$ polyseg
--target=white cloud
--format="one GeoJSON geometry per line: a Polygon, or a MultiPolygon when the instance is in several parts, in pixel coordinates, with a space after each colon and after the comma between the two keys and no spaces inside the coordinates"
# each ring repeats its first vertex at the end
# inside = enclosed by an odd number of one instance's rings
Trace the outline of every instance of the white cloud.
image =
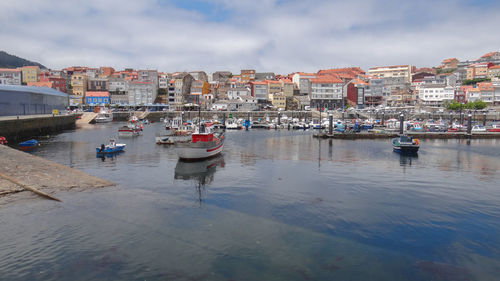
{"type": "Polygon", "coordinates": [[[298,71],[315,71],[322,68],[356,65],[366,68],[378,65],[409,64],[420,66],[436,66],[443,58],[473,59],[486,52],[497,50],[500,45],[500,37],[496,36],[496,27],[500,22],[494,8],[500,7],[470,6],[467,1],[429,1],[364,0],[344,1],[332,1],[320,0],[306,1],[240,0],[198,0],[211,3],[224,13],[223,20],[213,21],[194,7],[188,10],[153,0],[139,1],[54,1],[21,0],[4,2],[0,13],[0,24],[2,28],[0,35],[0,48],[12,54],[40,62],[50,67],[59,68],[75,65],[152,68],[162,71],[177,71],[199,69],[210,71],[227,69],[237,71],[242,68],[254,68],[260,71],[275,71],[279,73],[298,71]]]}

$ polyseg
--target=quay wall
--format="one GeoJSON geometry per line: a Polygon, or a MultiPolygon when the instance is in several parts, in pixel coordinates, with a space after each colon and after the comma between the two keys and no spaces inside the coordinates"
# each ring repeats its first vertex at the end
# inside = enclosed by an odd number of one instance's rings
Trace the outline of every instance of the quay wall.
{"type": "Polygon", "coordinates": [[[2,117],[0,120],[0,135],[6,137],[8,141],[19,141],[38,136],[54,134],[63,130],[74,129],[76,117],[75,115],[62,115],[58,116],[46,115],[37,115],[37,116],[7,117],[2,117]]]}

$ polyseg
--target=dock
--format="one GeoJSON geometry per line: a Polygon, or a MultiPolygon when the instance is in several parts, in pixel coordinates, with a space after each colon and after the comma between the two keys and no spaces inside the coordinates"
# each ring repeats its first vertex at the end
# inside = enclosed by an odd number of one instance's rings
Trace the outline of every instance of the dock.
{"type": "Polygon", "coordinates": [[[20,200],[26,199],[49,198],[46,196],[41,195],[33,191],[39,191],[48,195],[52,199],[57,200],[57,193],[65,191],[81,191],[96,188],[106,187],[115,185],[112,182],[89,175],[81,171],[59,164],[44,159],[9,147],[4,145],[0,145],[0,206],[20,200]]]}
{"type": "MultiPolygon", "coordinates": [[[[421,139],[496,139],[500,139],[500,133],[490,132],[474,132],[469,135],[465,132],[409,132],[408,134],[414,138],[421,139]]],[[[373,133],[369,132],[351,133],[345,133],[335,132],[331,134],[322,132],[312,135],[316,138],[335,139],[357,140],[355,139],[382,139],[393,138],[399,135],[397,132],[385,133],[373,133]]]]}

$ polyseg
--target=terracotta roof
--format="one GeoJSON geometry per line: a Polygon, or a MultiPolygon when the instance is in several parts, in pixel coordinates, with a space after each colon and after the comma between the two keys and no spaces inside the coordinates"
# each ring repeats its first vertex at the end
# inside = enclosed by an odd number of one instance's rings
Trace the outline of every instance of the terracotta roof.
{"type": "Polygon", "coordinates": [[[500,65],[497,65],[489,67],[489,69],[500,69],[500,65]]]}
{"type": "Polygon", "coordinates": [[[493,88],[493,84],[490,82],[484,82],[482,83],[477,83],[477,88],[481,91],[491,91],[495,88],[493,88]]]}
{"type": "Polygon", "coordinates": [[[384,66],[376,67],[368,68],[371,70],[379,68],[394,68],[405,67],[409,67],[409,65],[396,65],[392,66],[384,66]]]}
{"type": "Polygon", "coordinates": [[[28,82],[27,85],[28,86],[42,87],[46,87],[51,88],[53,84],[53,83],[49,81],[46,81],[42,82],[28,82]]]}
{"type": "Polygon", "coordinates": [[[88,97],[109,97],[109,93],[105,91],[87,91],[85,95],[88,97]]]}
{"type": "Polygon", "coordinates": [[[0,68],[0,71],[3,72],[9,71],[10,72],[21,72],[21,70],[17,69],[4,68],[0,68]]]}
{"type": "Polygon", "coordinates": [[[343,82],[342,80],[336,77],[332,76],[322,76],[320,77],[311,79],[311,83],[331,83],[342,84],[343,82]]]}
{"type": "Polygon", "coordinates": [[[455,58],[450,58],[443,60],[442,63],[443,64],[451,62],[454,60],[458,60],[455,58]]]}
{"type": "Polygon", "coordinates": [[[491,52],[487,53],[480,57],[483,58],[484,58],[492,56],[499,53],[500,52],[491,52]]]}

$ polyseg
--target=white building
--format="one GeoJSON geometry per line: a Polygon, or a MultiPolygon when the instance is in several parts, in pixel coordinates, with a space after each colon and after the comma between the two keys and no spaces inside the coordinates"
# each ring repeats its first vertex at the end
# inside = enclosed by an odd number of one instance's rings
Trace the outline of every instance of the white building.
{"type": "Polygon", "coordinates": [[[250,95],[250,89],[246,88],[229,88],[227,91],[227,95],[228,99],[237,99],[241,96],[245,96],[250,95]]]}
{"type": "Polygon", "coordinates": [[[411,69],[412,67],[408,65],[398,65],[394,66],[387,66],[370,68],[369,70],[369,74],[378,78],[384,79],[389,78],[397,78],[395,77],[404,78],[404,83],[411,83],[412,79],[411,73],[411,69]]]}
{"type": "Polygon", "coordinates": [[[144,105],[153,104],[156,97],[154,89],[155,85],[151,82],[132,81],[129,86],[128,95],[129,104],[134,105],[144,105]]]}
{"type": "Polygon", "coordinates": [[[343,82],[339,78],[331,76],[321,76],[317,78],[311,79],[311,107],[319,107],[323,108],[332,109],[336,108],[342,105],[343,93],[343,82]]]}
{"type": "Polygon", "coordinates": [[[22,81],[21,70],[14,69],[10,69],[2,68],[4,69],[0,69],[0,84],[3,85],[21,85],[22,81]]]}
{"type": "Polygon", "coordinates": [[[447,86],[443,84],[423,84],[418,86],[416,90],[418,91],[419,98],[422,105],[435,106],[441,106],[444,101],[450,101],[454,100],[455,94],[455,88],[451,86],[447,86]]]}
{"type": "Polygon", "coordinates": [[[316,78],[316,74],[314,73],[310,73],[296,72],[292,77],[292,82],[298,87],[300,94],[305,95],[310,95],[310,89],[311,91],[310,84],[310,79],[316,78]]]}

